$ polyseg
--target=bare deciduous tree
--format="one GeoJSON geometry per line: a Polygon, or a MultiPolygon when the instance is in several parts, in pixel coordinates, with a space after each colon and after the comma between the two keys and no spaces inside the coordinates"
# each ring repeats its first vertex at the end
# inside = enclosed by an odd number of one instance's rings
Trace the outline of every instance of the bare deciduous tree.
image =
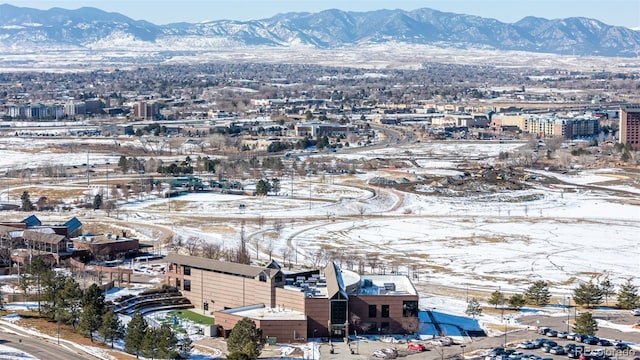
{"type": "Polygon", "coordinates": [[[184,246],[186,248],[188,255],[193,256],[199,255],[198,254],[201,249],[201,244],[203,240],[202,239],[195,236],[191,236],[185,241],[184,246]]]}

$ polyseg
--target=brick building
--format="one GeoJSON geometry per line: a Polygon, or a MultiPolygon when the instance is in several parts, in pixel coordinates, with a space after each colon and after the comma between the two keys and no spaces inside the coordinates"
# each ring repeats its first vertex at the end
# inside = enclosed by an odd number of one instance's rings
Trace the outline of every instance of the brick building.
{"type": "Polygon", "coordinates": [[[619,142],[623,144],[629,144],[634,149],[640,149],[640,105],[626,105],[621,108],[619,124],[619,142]]]}
{"type": "Polygon", "coordinates": [[[275,337],[280,341],[298,341],[311,337],[330,337],[341,338],[353,333],[400,334],[416,332],[418,328],[418,295],[410,280],[403,275],[360,275],[350,271],[342,270],[334,263],[329,264],[320,272],[286,273],[275,261],[264,267],[224,262],[197,257],[169,254],[167,258],[169,266],[166,276],[166,283],[179,288],[182,292],[196,307],[215,316],[217,322],[228,333],[238,320],[246,316],[259,323],[265,337],[275,337]],[[291,331],[281,332],[281,328],[289,328],[291,331]]]}

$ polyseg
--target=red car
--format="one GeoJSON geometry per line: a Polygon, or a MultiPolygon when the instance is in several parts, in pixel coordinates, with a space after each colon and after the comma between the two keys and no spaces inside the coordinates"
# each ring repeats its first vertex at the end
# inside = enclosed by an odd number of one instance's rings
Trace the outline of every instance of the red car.
{"type": "Polygon", "coordinates": [[[427,350],[425,346],[423,344],[417,343],[412,343],[408,345],[408,348],[412,350],[419,351],[425,351],[427,350]]]}

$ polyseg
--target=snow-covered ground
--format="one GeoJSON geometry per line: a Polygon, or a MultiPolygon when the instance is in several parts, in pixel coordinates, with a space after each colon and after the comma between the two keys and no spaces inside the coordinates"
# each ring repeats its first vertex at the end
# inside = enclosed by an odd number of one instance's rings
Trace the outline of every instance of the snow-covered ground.
{"type": "Polygon", "coordinates": [[[32,355],[17,349],[4,345],[0,344],[0,359],[5,360],[18,360],[39,359],[32,355]]]}
{"type": "MultiPolygon", "coordinates": [[[[270,248],[273,257],[281,261],[287,249],[293,253],[288,260],[299,265],[311,265],[320,250],[333,251],[332,259],[347,267],[354,258],[378,256],[377,271],[390,272],[394,266],[401,273],[417,273],[416,286],[421,292],[420,308],[435,308],[447,313],[462,315],[466,306],[465,301],[429,294],[429,288],[434,285],[490,291],[522,291],[533,279],[549,280],[553,295],[566,295],[581,281],[589,281],[607,275],[617,285],[629,278],[640,286],[640,249],[637,245],[637,235],[640,230],[640,182],[637,173],[611,169],[587,170],[563,174],[546,171],[535,171],[538,177],[562,181],[561,185],[549,186],[533,181],[527,190],[506,192],[457,194],[453,196],[437,195],[424,186],[408,192],[367,184],[367,180],[376,177],[456,176],[461,174],[462,164],[470,161],[483,164],[492,163],[494,157],[502,151],[512,151],[523,144],[455,143],[422,143],[402,147],[365,150],[356,154],[336,154],[334,160],[369,160],[377,158],[399,158],[407,167],[375,170],[365,174],[294,176],[293,181],[286,173],[281,179],[281,193],[276,196],[260,197],[206,193],[195,193],[169,199],[160,199],[153,195],[120,204],[117,216],[129,233],[145,241],[158,240],[162,231],[178,235],[184,240],[192,237],[219,244],[225,249],[235,248],[243,235],[247,237],[251,255],[255,257],[257,243],[259,260],[265,262],[270,248]]],[[[27,158],[34,164],[56,162],[66,165],[86,162],[86,153],[66,156],[24,153],[8,147],[11,156],[2,158],[0,165],[10,167],[27,158]]],[[[62,215],[92,222],[100,221],[100,212],[92,212],[85,218],[82,213],[62,215]]],[[[118,289],[106,295],[111,299],[133,290],[118,289]]],[[[106,160],[106,154],[90,154],[99,162],[106,160]]],[[[478,320],[490,322],[497,320],[484,315],[478,320]]],[[[24,218],[24,214],[4,212],[10,216],[24,218]]],[[[97,192],[95,187],[85,190],[91,194],[97,192]]],[[[601,323],[604,328],[617,325],[601,323]]]]}

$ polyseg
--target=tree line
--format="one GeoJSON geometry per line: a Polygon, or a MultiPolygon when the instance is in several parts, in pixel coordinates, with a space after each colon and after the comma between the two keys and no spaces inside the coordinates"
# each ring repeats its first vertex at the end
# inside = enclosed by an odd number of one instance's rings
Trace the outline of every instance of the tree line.
{"type": "Polygon", "coordinates": [[[137,356],[142,355],[149,358],[164,359],[176,359],[187,358],[192,348],[191,341],[187,335],[179,337],[166,323],[158,328],[149,326],[143,316],[138,312],[134,315],[128,325],[124,326],[111,304],[107,303],[100,287],[94,283],[83,290],[75,278],[53,270],[48,264],[39,259],[35,259],[25,266],[25,270],[19,280],[19,286],[27,295],[32,288],[37,292],[38,306],[38,313],[45,318],[63,324],[72,326],[74,330],[89,338],[93,343],[96,333],[106,343],[110,343],[113,349],[116,340],[124,340],[124,350],[137,356]]]}

